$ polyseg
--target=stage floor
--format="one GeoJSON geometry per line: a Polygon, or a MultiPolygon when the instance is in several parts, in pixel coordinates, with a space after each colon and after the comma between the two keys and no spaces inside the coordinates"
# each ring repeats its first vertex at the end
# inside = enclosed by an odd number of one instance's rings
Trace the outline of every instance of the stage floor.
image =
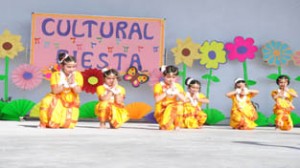
{"type": "Polygon", "coordinates": [[[272,127],[259,127],[251,131],[244,131],[234,130],[227,126],[205,126],[201,129],[182,129],[174,131],[159,131],[157,124],[141,123],[126,123],[121,129],[98,129],[99,122],[79,122],[75,129],[41,129],[37,127],[39,121],[26,121],[20,122],[4,121],[0,121],[0,168],[20,168],[46,168],[50,167],[61,168],[77,167],[82,168],[102,167],[107,168],[132,168],[136,167],[147,168],[174,168],[176,167],[185,168],[189,167],[202,168],[258,168],[262,167],[269,168],[277,168],[281,167],[292,168],[298,168],[300,165],[300,129],[299,127],[287,132],[276,130],[272,127]]]}

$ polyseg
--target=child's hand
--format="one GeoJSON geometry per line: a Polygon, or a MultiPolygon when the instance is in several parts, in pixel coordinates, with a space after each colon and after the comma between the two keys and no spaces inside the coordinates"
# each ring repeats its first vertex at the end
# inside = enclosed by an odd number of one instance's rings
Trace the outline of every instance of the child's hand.
{"type": "Polygon", "coordinates": [[[237,88],[235,91],[235,93],[239,95],[242,91],[240,88],[237,88]]]}

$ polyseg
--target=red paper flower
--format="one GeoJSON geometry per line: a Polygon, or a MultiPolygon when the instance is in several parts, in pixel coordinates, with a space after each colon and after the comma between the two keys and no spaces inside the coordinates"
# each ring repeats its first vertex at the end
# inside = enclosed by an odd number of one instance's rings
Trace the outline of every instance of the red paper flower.
{"type": "Polygon", "coordinates": [[[95,69],[86,69],[85,71],[81,72],[83,77],[84,81],[82,89],[84,91],[87,93],[92,93],[93,95],[96,91],[96,89],[98,86],[103,84],[103,75],[102,71],[94,68],[95,69]]]}
{"type": "Polygon", "coordinates": [[[254,39],[252,38],[248,38],[244,40],[244,38],[240,36],[239,36],[234,39],[234,43],[226,43],[225,47],[228,52],[228,59],[231,60],[237,59],[241,62],[244,62],[247,58],[249,59],[253,59],[255,56],[255,52],[257,51],[257,47],[254,45],[254,39]]]}
{"type": "Polygon", "coordinates": [[[42,73],[39,68],[36,67],[28,64],[25,64],[21,65],[12,72],[12,80],[15,85],[20,88],[26,90],[30,90],[38,86],[42,81],[42,73]]]}

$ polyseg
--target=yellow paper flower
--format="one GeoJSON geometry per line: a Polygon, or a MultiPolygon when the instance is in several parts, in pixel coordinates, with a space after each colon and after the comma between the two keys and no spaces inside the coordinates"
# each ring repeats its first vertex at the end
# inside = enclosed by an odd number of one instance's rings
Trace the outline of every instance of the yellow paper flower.
{"type": "Polygon", "coordinates": [[[213,69],[217,69],[219,65],[219,64],[227,62],[226,61],[226,53],[224,49],[224,44],[221,42],[213,41],[210,43],[207,41],[205,41],[200,49],[201,53],[202,53],[202,57],[200,61],[200,64],[203,65],[208,69],[212,68],[213,69]]]}
{"type": "Polygon", "coordinates": [[[201,48],[201,45],[199,44],[193,43],[191,38],[189,37],[183,42],[182,40],[178,39],[177,42],[177,47],[171,49],[172,53],[174,54],[175,60],[175,64],[177,65],[183,62],[185,64],[190,67],[192,66],[195,59],[199,59],[201,58],[201,54],[197,51],[201,48]]]}
{"type": "Polygon", "coordinates": [[[20,43],[21,37],[21,36],[11,34],[9,30],[5,30],[1,36],[0,34],[0,58],[5,58],[6,56],[10,58],[11,59],[13,59],[18,53],[19,52],[24,50],[24,48],[21,42],[20,43]]]}

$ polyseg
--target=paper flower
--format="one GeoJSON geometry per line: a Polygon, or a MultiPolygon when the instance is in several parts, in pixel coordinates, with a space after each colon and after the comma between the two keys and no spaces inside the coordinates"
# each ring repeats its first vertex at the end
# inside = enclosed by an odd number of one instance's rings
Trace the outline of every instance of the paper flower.
{"type": "Polygon", "coordinates": [[[22,64],[12,72],[12,77],[11,77],[14,84],[18,87],[25,90],[30,90],[38,86],[42,81],[42,74],[39,68],[36,67],[32,65],[26,64],[22,64]]]}
{"type": "Polygon", "coordinates": [[[199,59],[201,58],[201,54],[197,51],[200,49],[201,45],[199,44],[193,43],[191,38],[190,37],[186,39],[185,42],[179,39],[177,41],[177,47],[171,49],[172,53],[174,54],[175,60],[175,64],[177,65],[183,62],[185,64],[190,67],[192,66],[195,59],[199,59]]]}
{"type": "Polygon", "coordinates": [[[159,82],[163,81],[163,76],[162,72],[158,69],[154,69],[151,73],[150,71],[149,77],[150,77],[148,84],[151,88],[153,88],[155,84],[159,83],[159,82]]]}
{"type": "Polygon", "coordinates": [[[277,41],[271,41],[263,46],[262,50],[263,60],[267,63],[271,65],[279,66],[283,65],[287,65],[290,60],[292,59],[292,55],[293,53],[292,51],[286,43],[279,42],[277,41]]]}
{"type": "Polygon", "coordinates": [[[21,42],[20,43],[21,37],[21,36],[11,34],[10,31],[6,30],[5,30],[1,36],[0,34],[0,58],[9,57],[11,59],[13,59],[18,53],[19,52],[24,50],[24,48],[21,42]]]}
{"type": "Polygon", "coordinates": [[[244,38],[240,36],[239,36],[234,39],[234,43],[226,43],[225,47],[228,52],[228,59],[231,60],[237,59],[241,62],[244,62],[248,57],[248,59],[252,59],[255,58],[255,52],[257,51],[257,47],[253,45],[254,43],[254,42],[253,38],[246,38],[244,41],[244,38]]]}
{"type": "Polygon", "coordinates": [[[224,44],[221,42],[213,41],[210,43],[207,41],[205,41],[200,49],[202,56],[200,62],[201,65],[206,65],[204,66],[208,69],[212,68],[213,69],[217,69],[220,63],[221,64],[222,64],[226,62],[226,53],[224,50],[224,44]]]}
{"type": "Polygon", "coordinates": [[[60,71],[61,67],[60,69],[60,66],[57,64],[54,65],[49,67],[49,68],[42,70],[43,75],[44,79],[49,80],[50,80],[52,74],[57,71],[60,71]]]}
{"type": "Polygon", "coordinates": [[[292,59],[294,63],[296,66],[300,66],[300,51],[296,51],[293,56],[292,59]]]}
{"type": "Polygon", "coordinates": [[[82,89],[84,91],[87,93],[92,93],[93,95],[96,91],[96,89],[98,86],[103,84],[103,76],[102,71],[94,68],[92,69],[86,69],[85,71],[81,72],[84,80],[84,83],[82,89]]]}

